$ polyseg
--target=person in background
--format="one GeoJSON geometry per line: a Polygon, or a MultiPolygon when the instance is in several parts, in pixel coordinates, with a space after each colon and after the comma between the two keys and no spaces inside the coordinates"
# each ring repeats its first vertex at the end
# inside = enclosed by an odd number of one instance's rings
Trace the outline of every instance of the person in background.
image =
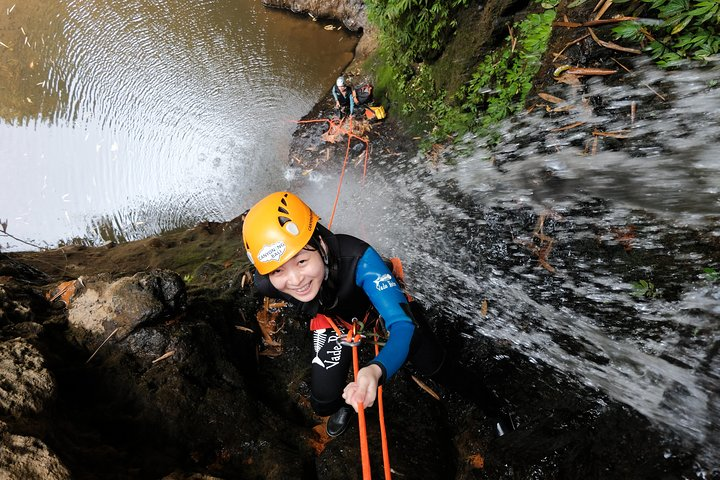
{"type": "Polygon", "coordinates": [[[335,101],[335,108],[341,110],[343,113],[348,110],[350,115],[353,115],[355,107],[358,103],[355,91],[351,86],[347,85],[343,76],[339,76],[337,79],[335,84],[332,89],[332,94],[335,101]]]}
{"type": "Polygon", "coordinates": [[[416,373],[434,378],[447,369],[444,350],[430,330],[422,315],[422,307],[415,301],[409,301],[398,278],[377,251],[366,242],[350,235],[335,234],[320,224],[318,215],[297,196],[289,192],[276,192],[265,197],[246,212],[242,230],[244,244],[249,258],[256,270],[255,283],[257,290],[266,297],[283,299],[296,306],[300,314],[308,319],[313,338],[314,356],[311,362],[311,406],[319,416],[329,416],[326,426],[329,436],[338,436],[345,431],[360,402],[365,407],[371,407],[376,399],[378,386],[384,384],[407,362],[416,373]],[[352,347],[342,343],[345,332],[337,332],[354,319],[365,320],[365,328],[374,321],[380,321],[388,336],[386,343],[377,355],[359,370],[356,380],[348,383],[347,378],[352,359],[352,347]]]}

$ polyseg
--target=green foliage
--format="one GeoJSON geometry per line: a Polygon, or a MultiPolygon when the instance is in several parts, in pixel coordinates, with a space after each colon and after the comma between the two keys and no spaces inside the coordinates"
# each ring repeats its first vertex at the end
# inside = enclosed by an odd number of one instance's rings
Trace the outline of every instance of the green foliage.
{"type": "Polygon", "coordinates": [[[633,291],[633,295],[635,296],[647,298],[653,298],[657,295],[657,291],[654,284],[646,280],[640,280],[632,284],[633,291]]]}
{"type": "MultiPolygon", "coordinates": [[[[720,2],[716,0],[640,0],[642,7],[636,15],[646,13],[651,16],[656,16],[661,22],[655,25],[646,24],[647,22],[634,21],[624,22],[613,28],[616,37],[636,41],[644,45],[653,59],[663,68],[671,67],[684,60],[694,60],[705,61],[708,57],[720,53],[720,2]]],[[[623,3],[629,0],[618,0],[614,3],[623,3]]]]}
{"type": "Polygon", "coordinates": [[[489,53],[476,68],[471,78],[456,94],[453,103],[456,107],[435,108],[435,129],[429,140],[435,142],[451,135],[460,135],[469,130],[485,134],[491,134],[494,126],[503,119],[522,110],[528,93],[532,87],[532,81],[540,66],[541,58],[547,46],[555,16],[555,10],[548,10],[539,14],[529,14],[525,20],[515,25],[515,48],[513,48],[513,38],[507,37],[504,47],[489,53]]]}
{"type": "Polygon", "coordinates": [[[707,267],[709,268],[704,268],[704,272],[705,276],[708,280],[712,282],[716,282],[720,281],[720,272],[717,271],[713,268],[707,267]]]}
{"type": "Polygon", "coordinates": [[[490,55],[478,67],[466,89],[462,93],[466,96],[465,106],[475,111],[480,107],[485,107],[480,126],[486,129],[511,114],[517,113],[523,108],[525,99],[532,86],[532,80],[540,65],[540,59],[546,48],[555,14],[554,10],[548,10],[541,14],[531,14],[517,26],[517,48],[513,51],[510,47],[508,37],[508,44],[505,48],[490,55]]]}
{"type": "Polygon", "coordinates": [[[193,282],[194,276],[191,274],[186,274],[183,276],[183,280],[186,285],[188,285],[193,282]]]}
{"type": "Polygon", "coordinates": [[[423,61],[434,57],[442,50],[449,35],[456,26],[456,22],[453,18],[456,11],[467,4],[468,0],[367,0],[368,19],[380,29],[380,41],[385,49],[389,60],[401,70],[403,66],[419,60],[423,61]]]}
{"type": "MultiPolygon", "coordinates": [[[[467,4],[467,0],[448,0],[431,2],[427,0],[368,0],[369,19],[380,28],[380,55],[382,62],[376,71],[376,85],[386,93],[391,102],[399,106],[397,111],[409,121],[430,129],[421,146],[427,150],[433,143],[442,143],[471,131],[487,134],[492,132],[492,127],[502,119],[522,109],[550,37],[555,11],[550,9],[537,14],[531,14],[513,26],[513,34],[509,35],[501,48],[487,54],[466,83],[452,95],[436,86],[435,78],[443,75],[443,71],[434,71],[431,61],[444,47],[455,26],[452,16],[461,7],[467,4]]],[[[558,0],[544,0],[548,7],[558,4],[558,0]]]]}
{"type": "Polygon", "coordinates": [[[456,26],[454,17],[459,9],[467,4],[468,0],[370,0],[366,2],[369,20],[379,29],[379,56],[381,60],[375,72],[376,93],[382,92],[390,102],[400,106],[399,112],[413,123],[422,124],[430,119],[421,113],[423,109],[432,108],[435,91],[429,72],[423,70],[424,62],[436,57],[445,47],[456,26]]]}

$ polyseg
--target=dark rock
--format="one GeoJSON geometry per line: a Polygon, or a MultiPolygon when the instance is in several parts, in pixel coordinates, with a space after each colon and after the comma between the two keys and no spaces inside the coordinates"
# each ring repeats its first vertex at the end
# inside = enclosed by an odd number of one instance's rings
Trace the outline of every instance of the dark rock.
{"type": "Polygon", "coordinates": [[[90,350],[95,349],[111,335],[115,336],[116,340],[122,340],[138,326],[167,318],[179,312],[185,304],[186,300],[185,284],[177,273],[165,270],[155,270],[151,272],[140,272],[131,277],[124,277],[114,281],[107,275],[83,278],[84,287],[77,293],[71,302],[69,312],[70,334],[80,343],[90,350]]]}
{"type": "Polygon", "coordinates": [[[290,10],[296,13],[303,13],[310,14],[315,18],[323,18],[336,20],[342,22],[345,27],[351,31],[356,32],[366,27],[367,23],[367,15],[365,9],[365,3],[361,0],[351,0],[332,2],[324,0],[262,0],[263,4],[268,7],[278,8],[290,10]]]}

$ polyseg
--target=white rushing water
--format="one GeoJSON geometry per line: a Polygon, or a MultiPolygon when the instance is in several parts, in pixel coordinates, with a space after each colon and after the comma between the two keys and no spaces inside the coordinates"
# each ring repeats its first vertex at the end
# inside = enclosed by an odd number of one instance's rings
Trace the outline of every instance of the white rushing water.
{"type": "MultiPolygon", "coordinates": [[[[657,425],[698,449],[707,469],[720,464],[719,386],[720,283],[704,270],[720,272],[720,89],[716,86],[720,67],[711,65],[702,70],[662,72],[640,62],[620,84],[608,85],[602,80],[589,80],[586,91],[564,87],[552,92],[573,107],[568,114],[552,116],[537,110],[505,122],[501,143],[490,150],[482,139],[469,138],[445,157],[451,161],[434,170],[423,157],[404,159],[372,153],[369,178],[363,184],[359,167],[351,170],[343,185],[333,230],[359,235],[387,255],[401,256],[415,295],[430,304],[441,305],[449,318],[472,326],[479,335],[510,343],[532,362],[541,362],[635,409],[657,425]],[[543,267],[530,244],[547,246],[534,231],[553,238],[547,261],[553,272],[543,267]],[[636,281],[649,278],[657,290],[654,298],[638,296],[636,281]],[[596,136],[596,132],[622,132],[622,138],[596,136]],[[575,122],[584,122],[580,128],[554,131],[575,122]],[[482,302],[487,300],[488,316],[481,317],[482,302]],[[666,299],[663,288],[680,290],[666,299]],[[567,338],[581,348],[569,348],[567,338]]],[[[327,220],[335,197],[337,177],[327,174],[302,187],[309,201],[327,220]]]]}

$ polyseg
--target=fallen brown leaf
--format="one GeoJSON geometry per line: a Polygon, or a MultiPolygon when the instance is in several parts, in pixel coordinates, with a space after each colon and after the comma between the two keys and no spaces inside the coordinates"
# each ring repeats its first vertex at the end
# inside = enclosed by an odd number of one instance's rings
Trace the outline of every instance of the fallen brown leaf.
{"type": "Polygon", "coordinates": [[[619,45],[612,42],[602,41],[604,40],[599,39],[592,29],[588,27],[588,30],[591,36],[596,43],[606,48],[624,52],[628,53],[641,54],[641,51],[637,49],[625,47],[619,45]]]}
{"type": "Polygon", "coordinates": [[[569,130],[583,125],[586,123],[578,121],[568,125],[550,130],[552,132],[557,132],[569,130]]]}
{"type": "Polygon", "coordinates": [[[565,101],[564,99],[545,93],[541,92],[537,94],[542,99],[552,103],[564,103],[565,101]]]}
{"type": "Polygon", "coordinates": [[[326,429],[326,425],[327,419],[324,422],[312,428],[313,433],[312,438],[309,438],[308,441],[310,448],[317,454],[315,455],[320,455],[324,450],[327,444],[332,438],[327,434],[326,429]]]}
{"type": "Polygon", "coordinates": [[[571,74],[566,72],[559,76],[555,77],[556,81],[567,84],[573,86],[580,86],[581,82],[578,75],[571,74]]]}
{"type": "Polygon", "coordinates": [[[586,76],[590,76],[599,75],[597,76],[606,75],[611,75],[617,73],[617,70],[612,69],[594,68],[572,67],[566,71],[565,74],[573,75],[586,76]]]}
{"type": "Polygon", "coordinates": [[[484,468],[484,459],[482,455],[478,453],[470,455],[467,459],[469,464],[475,469],[480,469],[484,468]]]}
{"type": "Polygon", "coordinates": [[[170,357],[174,355],[175,351],[169,351],[152,361],[153,364],[161,361],[170,357]]]}
{"type": "Polygon", "coordinates": [[[413,375],[411,375],[411,377],[420,387],[422,389],[427,393],[437,400],[440,401],[440,399],[439,395],[435,392],[426,384],[413,375]]]}
{"type": "Polygon", "coordinates": [[[595,130],[591,133],[595,136],[604,137],[620,138],[621,139],[628,138],[628,131],[607,132],[603,132],[595,130]]]}

